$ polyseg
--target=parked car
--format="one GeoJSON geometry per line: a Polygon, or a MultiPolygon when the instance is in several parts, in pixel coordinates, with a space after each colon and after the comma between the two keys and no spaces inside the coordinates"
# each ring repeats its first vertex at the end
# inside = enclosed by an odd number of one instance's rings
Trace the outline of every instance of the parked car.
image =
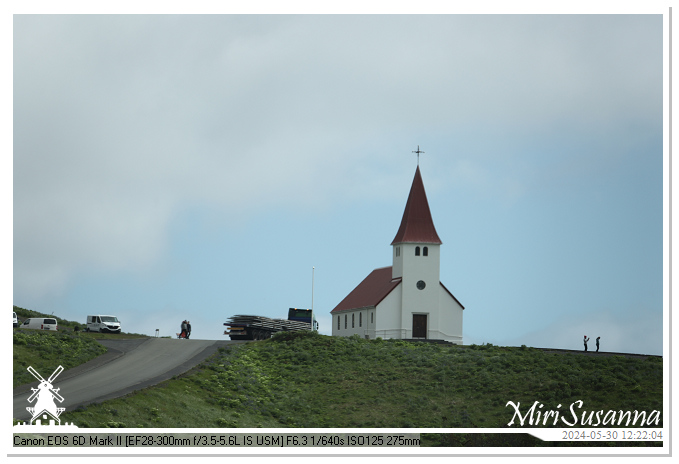
{"type": "Polygon", "coordinates": [[[18,318],[16,312],[13,312],[13,327],[18,327],[19,325],[19,324],[18,318]]]}
{"type": "Polygon", "coordinates": [[[121,325],[116,316],[106,315],[87,315],[86,332],[99,332],[103,333],[107,332],[112,333],[121,333],[121,325]]]}
{"type": "Polygon", "coordinates": [[[58,331],[57,320],[54,318],[30,318],[25,320],[23,324],[20,327],[23,329],[48,330],[58,331]]]}

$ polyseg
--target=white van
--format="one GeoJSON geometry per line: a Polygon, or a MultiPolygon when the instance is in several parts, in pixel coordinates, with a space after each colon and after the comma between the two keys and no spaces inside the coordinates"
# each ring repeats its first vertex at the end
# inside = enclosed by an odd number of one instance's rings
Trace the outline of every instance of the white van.
{"type": "Polygon", "coordinates": [[[86,331],[99,332],[121,333],[121,327],[120,323],[117,318],[118,317],[107,315],[88,315],[87,318],[86,331]]]}
{"type": "Polygon", "coordinates": [[[57,320],[54,318],[27,318],[20,327],[23,329],[48,330],[58,331],[57,320]]]}

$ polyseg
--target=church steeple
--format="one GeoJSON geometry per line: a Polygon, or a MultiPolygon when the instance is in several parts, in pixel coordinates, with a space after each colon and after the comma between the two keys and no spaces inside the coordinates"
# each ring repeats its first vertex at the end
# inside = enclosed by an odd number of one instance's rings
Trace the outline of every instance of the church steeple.
{"type": "Polygon", "coordinates": [[[434,226],[425,191],[419,167],[418,165],[412,185],[399,229],[391,245],[402,243],[415,243],[442,244],[434,226]]]}
{"type": "Polygon", "coordinates": [[[427,292],[419,292],[429,283],[439,283],[440,246],[442,243],[435,229],[428,203],[419,167],[416,170],[400,226],[396,235],[391,244],[393,248],[393,255],[392,278],[402,278],[404,285],[404,295],[411,295],[419,301],[427,292]],[[412,292],[414,288],[417,296],[413,296],[412,292]]]}

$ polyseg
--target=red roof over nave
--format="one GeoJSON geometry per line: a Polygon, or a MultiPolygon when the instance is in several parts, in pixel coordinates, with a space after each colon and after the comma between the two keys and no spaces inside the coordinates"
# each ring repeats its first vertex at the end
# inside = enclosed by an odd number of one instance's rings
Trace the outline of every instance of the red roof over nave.
{"type": "Polygon", "coordinates": [[[374,269],[362,282],[339,303],[331,312],[367,307],[376,306],[401,282],[401,278],[392,279],[392,266],[374,269]]]}

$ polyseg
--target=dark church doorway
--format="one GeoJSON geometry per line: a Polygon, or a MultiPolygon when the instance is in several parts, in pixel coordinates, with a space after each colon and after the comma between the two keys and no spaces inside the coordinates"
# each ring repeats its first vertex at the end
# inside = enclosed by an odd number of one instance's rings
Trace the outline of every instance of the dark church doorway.
{"type": "Polygon", "coordinates": [[[427,314],[413,314],[413,325],[412,338],[427,338],[427,314]]]}

